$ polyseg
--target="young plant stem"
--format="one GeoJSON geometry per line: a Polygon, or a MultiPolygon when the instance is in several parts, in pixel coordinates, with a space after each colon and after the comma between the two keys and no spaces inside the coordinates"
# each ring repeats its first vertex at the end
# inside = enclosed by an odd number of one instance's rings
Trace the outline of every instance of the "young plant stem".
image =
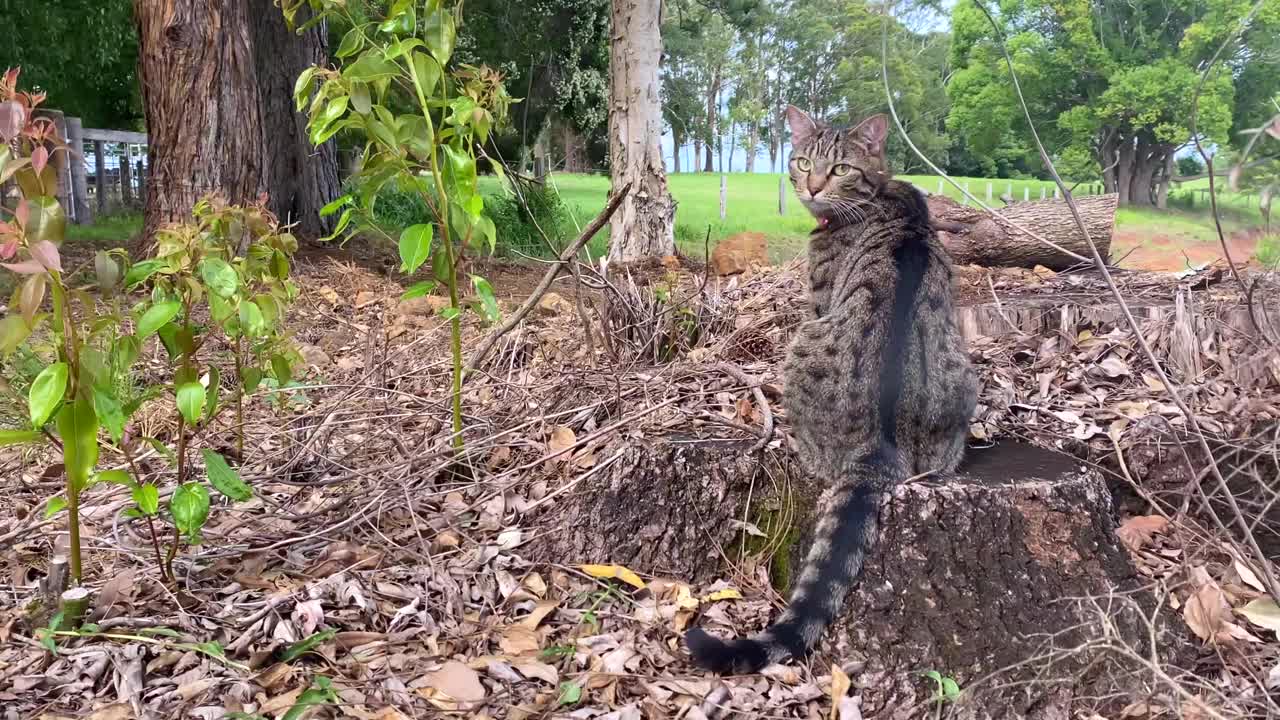
{"type": "MultiPolygon", "coordinates": [[[[71,317],[67,307],[66,298],[60,275],[57,271],[50,271],[51,280],[50,285],[55,317],[54,328],[61,327],[60,352],[70,368],[67,393],[64,397],[64,402],[74,401],[78,386],[76,340],[71,317]]],[[[79,488],[73,481],[69,472],[64,472],[66,482],[71,574],[73,581],[78,585],[82,576],[82,563],[79,512],[79,488]]]]}
{"type": "Polygon", "coordinates": [[[439,162],[435,130],[425,93],[414,62],[407,62],[408,68],[421,111],[431,134],[432,142],[430,157],[430,167],[438,197],[438,216],[440,227],[440,242],[446,254],[447,282],[453,316],[450,320],[452,366],[452,411],[453,445],[458,451],[464,448],[461,397],[463,366],[461,343],[461,310],[458,298],[456,261],[448,230],[449,202],[439,162]]]}
{"type": "MultiPolygon", "coordinates": [[[[164,560],[158,539],[153,517],[147,514],[146,519],[150,537],[157,562],[157,566],[161,573],[162,580],[170,579],[167,574],[164,560]]],[[[121,450],[134,475],[135,481],[140,483],[142,479],[142,474],[129,450],[126,442],[121,442],[121,450]]]]}
{"type": "Polygon", "coordinates": [[[237,336],[234,347],[237,388],[235,395],[236,409],[236,437],[238,461],[244,463],[244,434],[243,401],[244,387],[243,383],[242,342],[241,337],[237,336]]]}

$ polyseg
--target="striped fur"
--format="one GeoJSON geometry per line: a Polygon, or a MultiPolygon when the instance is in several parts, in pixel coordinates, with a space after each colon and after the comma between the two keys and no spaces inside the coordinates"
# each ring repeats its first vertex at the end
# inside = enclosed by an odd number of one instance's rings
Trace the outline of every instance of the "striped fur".
{"type": "Polygon", "coordinates": [[[930,225],[926,201],[911,185],[892,180],[882,158],[888,123],[878,115],[853,128],[833,128],[816,124],[795,107],[788,110],[794,146],[789,169],[799,197],[820,222],[809,241],[810,318],[798,329],[785,362],[785,405],[801,458],[809,472],[828,486],[820,498],[813,542],[785,612],[774,625],[754,637],[726,643],[695,627],[686,638],[695,663],[719,673],[754,673],[770,663],[807,654],[838,614],[877,534],[879,501],[892,486],[917,473],[953,471],[962,457],[969,419],[976,402],[976,378],[952,318],[950,262],[930,225]]]}

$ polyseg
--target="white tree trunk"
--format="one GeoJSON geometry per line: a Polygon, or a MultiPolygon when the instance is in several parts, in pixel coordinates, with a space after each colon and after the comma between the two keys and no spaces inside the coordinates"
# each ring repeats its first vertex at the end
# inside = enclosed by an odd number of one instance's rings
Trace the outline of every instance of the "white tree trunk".
{"type": "Polygon", "coordinates": [[[615,191],[630,182],[631,192],[618,209],[610,225],[609,260],[622,261],[675,254],[674,227],[675,204],[669,192],[664,169],[660,142],[662,127],[659,68],[662,44],[659,30],[661,0],[612,0],[612,38],[610,60],[610,102],[609,125],[611,180],[615,191]]]}

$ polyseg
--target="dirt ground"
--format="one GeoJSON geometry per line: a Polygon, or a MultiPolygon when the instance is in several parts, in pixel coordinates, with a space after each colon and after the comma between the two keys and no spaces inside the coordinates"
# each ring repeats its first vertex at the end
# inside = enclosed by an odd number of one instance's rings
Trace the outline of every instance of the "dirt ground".
{"type": "MultiPolygon", "coordinates": [[[[1125,229],[1114,231],[1112,242],[1112,261],[1126,269],[1176,272],[1207,263],[1213,263],[1223,259],[1224,255],[1221,244],[1201,242],[1176,233],[1170,234],[1152,230],[1133,230],[1125,229]]],[[[1227,239],[1227,246],[1231,254],[1231,259],[1238,265],[1246,263],[1252,258],[1262,234],[1262,229],[1234,232],[1227,239]]]]}

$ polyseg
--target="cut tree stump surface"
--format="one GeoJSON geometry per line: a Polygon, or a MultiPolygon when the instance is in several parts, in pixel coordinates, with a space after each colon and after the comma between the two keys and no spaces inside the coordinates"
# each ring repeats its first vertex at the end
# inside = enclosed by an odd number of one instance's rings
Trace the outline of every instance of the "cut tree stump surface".
{"type": "MultiPolygon", "coordinates": [[[[1138,590],[1138,577],[1115,535],[1110,496],[1102,477],[1067,457],[1024,445],[1011,444],[973,451],[958,477],[912,482],[895,488],[881,503],[881,534],[841,618],[827,633],[820,651],[849,669],[866,718],[916,718],[932,690],[919,674],[932,669],[955,678],[965,688],[999,670],[1025,663],[974,689],[975,699],[951,717],[992,718],[1064,718],[1073,692],[1094,692],[1106,676],[1075,678],[1088,662],[1084,656],[1062,659],[1047,676],[1067,679],[1056,684],[1043,680],[1044,663],[1027,662],[1054,650],[1076,646],[1087,638],[1077,627],[1094,617],[1072,599],[1138,590]]],[[[530,559],[562,563],[620,563],[640,572],[698,582],[734,576],[730,560],[741,558],[743,520],[762,525],[761,517],[788,517],[800,540],[790,543],[786,573],[795,576],[808,545],[817,488],[787,452],[769,450],[763,458],[747,456],[744,445],[652,440],[625,449],[618,462],[580,487],[544,521],[564,530],[541,536],[527,548],[530,559]]],[[[1147,631],[1123,612],[1111,619],[1125,639],[1141,649],[1147,631]]]]}

